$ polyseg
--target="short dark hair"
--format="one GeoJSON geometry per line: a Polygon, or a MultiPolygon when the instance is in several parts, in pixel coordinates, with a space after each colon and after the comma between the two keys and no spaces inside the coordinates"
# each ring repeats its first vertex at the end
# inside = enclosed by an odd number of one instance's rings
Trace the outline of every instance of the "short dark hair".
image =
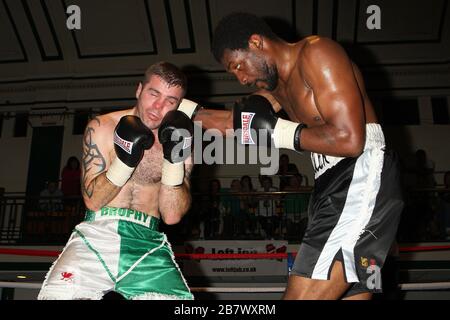
{"type": "Polygon", "coordinates": [[[187,90],[187,78],[185,74],[176,66],[172,64],[167,62],[162,61],[156,63],[152,65],[146,70],[143,82],[143,84],[147,83],[153,75],[159,76],[161,78],[171,86],[180,86],[183,90],[185,94],[187,90]]]}
{"type": "Polygon", "coordinates": [[[263,19],[255,15],[241,12],[236,12],[228,15],[221,19],[217,26],[216,26],[212,43],[212,52],[216,60],[220,62],[226,49],[233,50],[248,49],[248,41],[251,35],[258,34],[273,40],[277,39],[277,36],[263,19]]]}

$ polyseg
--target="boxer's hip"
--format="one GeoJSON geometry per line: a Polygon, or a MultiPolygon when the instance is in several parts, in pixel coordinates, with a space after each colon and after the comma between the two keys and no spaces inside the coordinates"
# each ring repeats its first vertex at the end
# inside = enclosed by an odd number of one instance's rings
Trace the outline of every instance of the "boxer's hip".
{"type": "MultiPolygon", "coordinates": [[[[94,225],[103,226],[115,229],[119,232],[123,231],[120,227],[128,226],[130,228],[140,226],[139,229],[146,233],[154,231],[158,233],[160,220],[154,216],[141,211],[127,208],[107,207],[103,207],[97,211],[87,210],[86,212],[84,221],[78,226],[85,225],[94,225]]],[[[140,237],[143,234],[137,233],[136,236],[140,237]]]]}
{"type": "MultiPolygon", "coordinates": [[[[337,157],[315,153],[313,151],[311,154],[311,159],[313,167],[316,180],[323,174],[328,170],[332,168],[338,164],[338,163],[347,158],[341,157],[337,157]]],[[[380,149],[385,147],[385,142],[384,135],[382,129],[380,125],[375,123],[366,124],[366,137],[364,149],[364,152],[376,148],[380,149]]]]}

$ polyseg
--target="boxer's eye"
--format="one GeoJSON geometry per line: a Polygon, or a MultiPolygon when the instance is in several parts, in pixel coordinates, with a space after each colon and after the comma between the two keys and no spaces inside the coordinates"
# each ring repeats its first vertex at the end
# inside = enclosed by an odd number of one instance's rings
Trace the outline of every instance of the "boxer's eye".
{"type": "Polygon", "coordinates": [[[178,101],[174,99],[168,99],[169,104],[172,106],[178,103],[178,101]]]}
{"type": "Polygon", "coordinates": [[[150,95],[156,97],[160,96],[159,95],[159,92],[153,89],[149,89],[150,95]]]}

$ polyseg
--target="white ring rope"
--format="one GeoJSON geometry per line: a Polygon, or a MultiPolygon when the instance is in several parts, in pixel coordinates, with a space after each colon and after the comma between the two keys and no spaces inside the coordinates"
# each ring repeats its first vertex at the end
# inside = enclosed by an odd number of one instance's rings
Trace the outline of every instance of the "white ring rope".
{"type": "MultiPolygon", "coordinates": [[[[265,293],[284,292],[286,287],[190,287],[191,291],[194,292],[225,293],[265,293]]],[[[429,283],[411,283],[399,284],[399,289],[403,291],[410,291],[433,290],[450,290],[450,282],[431,282],[429,283]]],[[[0,281],[0,288],[13,288],[36,289],[40,289],[43,283],[29,282],[0,281]]]]}

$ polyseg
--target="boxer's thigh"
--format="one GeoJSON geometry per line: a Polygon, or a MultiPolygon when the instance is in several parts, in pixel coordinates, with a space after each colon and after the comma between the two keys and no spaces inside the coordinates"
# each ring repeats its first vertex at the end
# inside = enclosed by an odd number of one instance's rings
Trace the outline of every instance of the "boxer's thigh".
{"type": "Polygon", "coordinates": [[[38,299],[56,299],[60,300],[85,299],[100,299],[106,291],[110,290],[114,287],[114,283],[105,268],[104,263],[100,260],[98,255],[90,249],[80,235],[74,232],[63,251],[51,268],[48,273],[39,294],[38,299]]]}

